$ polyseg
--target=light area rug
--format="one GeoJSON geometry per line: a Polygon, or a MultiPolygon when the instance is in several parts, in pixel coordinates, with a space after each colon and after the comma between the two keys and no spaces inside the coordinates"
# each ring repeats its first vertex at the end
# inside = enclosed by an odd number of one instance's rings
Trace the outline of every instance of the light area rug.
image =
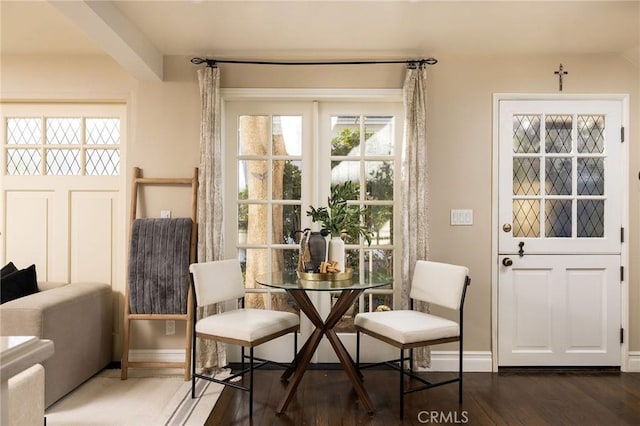
{"type": "Polygon", "coordinates": [[[191,399],[191,381],[185,381],[182,372],[168,373],[166,369],[161,370],[143,369],[130,370],[128,380],[120,380],[120,369],[108,369],[101,372],[47,409],[45,413],[47,426],[63,425],[68,426],[108,426],[116,426],[204,425],[222,390],[222,385],[203,380],[196,380],[196,399],[191,399]]]}

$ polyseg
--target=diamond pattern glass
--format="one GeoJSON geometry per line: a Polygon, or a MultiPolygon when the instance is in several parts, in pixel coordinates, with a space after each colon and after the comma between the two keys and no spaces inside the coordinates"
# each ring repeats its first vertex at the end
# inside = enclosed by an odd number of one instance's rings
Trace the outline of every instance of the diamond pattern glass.
{"type": "Polygon", "coordinates": [[[6,171],[8,175],[39,175],[42,162],[42,155],[40,149],[7,149],[7,167],[6,171]]]}
{"type": "Polygon", "coordinates": [[[572,200],[568,199],[554,199],[545,201],[545,237],[572,237],[572,200]]]}
{"type": "Polygon", "coordinates": [[[117,118],[87,118],[85,122],[86,132],[86,145],[120,145],[120,120],[117,118]]]}
{"type": "Polygon", "coordinates": [[[541,119],[539,115],[513,115],[513,153],[538,153],[540,150],[540,129],[541,119]]]}
{"type": "Polygon", "coordinates": [[[588,158],[579,158],[577,165],[577,183],[578,195],[604,195],[604,158],[588,158]]]}
{"type": "Polygon", "coordinates": [[[42,140],[42,125],[41,127],[42,120],[39,118],[7,118],[7,145],[28,145],[41,144],[42,140]]]}
{"type": "Polygon", "coordinates": [[[50,149],[46,151],[46,175],[79,175],[81,170],[80,161],[80,149],[50,149]]]}
{"type": "Polygon", "coordinates": [[[120,167],[120,151],[116,149],[86,149],[86,175],[119,175],[120,167]]]}
{"type": "Polygon", "coordinates": [[[546,169],[545,176],[545,190],[548,195],[568,195],[572,194],[572,162],[571,158],[546,158],[545,165],[546,169]]]}
{"type": "Polygon", "coordinates": [[[538,195],[540,192],[540,158],[521,157],[513,158],[513,195],[538,195]]]}
{"type": "Polygon", "coordinates": [[[577,201],[577,236],[580,238],[600,238],[604,237],[604,200],[598,200],[586,199],[577,201]]]}
{"type": "Polygon", "coordinates": [[[540,237],[540,221],[539,217],[540,213],[540,201],[532,199],[515,199],[513,202],[513,237],[540,237]]]}
{"type": "Polygon", "coordinates": [[[572,131],[572,115],[548,115],[545,119],[545,149],[547,153],[569,153],[572,149],[571,131],[572,131]]]}
{"type": "Polygon", "coordinates": [[[46,144],[53,145],[78,145],[81,141],[81,118],[46,118],[46,144]]]}
{"type": "Polygon", "coordinates": [[[579,115],[577,119],[577,130],[578,134],[577,139],[578,153],[604,153],[604,143],[605,117],[602,115],[579,115]]]}

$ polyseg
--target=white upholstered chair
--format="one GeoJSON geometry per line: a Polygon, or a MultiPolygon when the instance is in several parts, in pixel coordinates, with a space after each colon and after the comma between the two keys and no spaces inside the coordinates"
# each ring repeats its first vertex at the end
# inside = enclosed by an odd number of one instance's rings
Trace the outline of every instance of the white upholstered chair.
{"type": "Polygon", "coordinates": [[[361,313],[355,316],[355,326],[357,333],[357,346],[356,363],[360,369],[383,363],[360,365],[359,359],[360,347],[360,333],[364,333],[394,346],[400,349],[400,359],[383,362],[400,371],[400,419],[404,416],[404,395],[410,393],[450,383],[459,382],[459,402],[462,403],[463,308],[467,287],[470,283],[467,267],[420,260],[416,262],[411,285],[409,310],[388,311],[361,313]],[[433,383],[413,373],[413,348],[445,343],[459,341],[459,372],[456,378],[433,383]],[[413,300],[417,300],[459,311],[459,322],[434,315],[413,310],[413,300]],[[421,385],[405,389],[404,375],[421,382],[421,385]],[[409,370],[404,369],[405,349],[409,349],[409,370]]]}
{"type": "MultiPolygon", "coordinates": [[[[299,316],[294,313],[269,310],[240,308],[196,320],[194,327],[192,350],[192,398],[195,398],[195,390],[196,378],[204,379],[249,392],[249,416],[252,417],[253,407],[253,370],[271,361],[254,357],[254,347],[291,332],[294,332],[294,357],[297,350],[295,337],[299,324],[299,316]],[[196,373],[196,336],[242,347],[241,370],[223,379],[218,379],[202,374],[196,373]],[[235,378],[241,376],[249,372],[249,383],[246,387],[231,381],[235,378]],[[244,368],[245,348],[249,348],[249,368],[244,368]],[[262,361],[259,365],[254,366],[254,360],[262,361]]],[[[243,300],[245,293],[244,280],[239,261],[236,259],[224,260],[191,264],[190,268],[195,294],[195,305],[202,306],[232,300],[243,300]]]]}

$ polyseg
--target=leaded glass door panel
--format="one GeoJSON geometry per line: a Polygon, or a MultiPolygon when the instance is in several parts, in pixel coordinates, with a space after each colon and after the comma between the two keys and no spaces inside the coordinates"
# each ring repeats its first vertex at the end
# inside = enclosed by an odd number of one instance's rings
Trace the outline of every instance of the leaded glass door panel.
{"type": "Polygon", "coordinates": [[[620,102],[603,101],[502,101],[500,105],[501,118],[500,131],[499,245],[501,253],[517,253],[522,249],[524,253],[536,254],[565,253],[620,253],[621,195],[619,188],[622,177],[620,102]]]}

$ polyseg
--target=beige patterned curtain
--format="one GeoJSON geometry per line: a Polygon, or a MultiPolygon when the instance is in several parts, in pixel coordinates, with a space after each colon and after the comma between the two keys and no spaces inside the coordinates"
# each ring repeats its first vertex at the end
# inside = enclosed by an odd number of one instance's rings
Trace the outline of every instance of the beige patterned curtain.
{"type": "MultiPolygon", "coordinates": [[[[403,146],[402,173],[402,191],[403,209],[402,238],[403,244],[401,304],[401,308],[408,309],[411,280],[416,260],[423,260],[428,258],[428,225],[427,184],[428,180],[427,171],[426,109],[426,64],[409,64],[407,71],[403,89],[405,114],[405,128],[403,146]]],[[[430,355],[429,348],[414,349],[414,361],[417,367],[427,367],[430,362],[430,355]]],[[[429,306],[420,302],[416,308],[426,312],[429,306]]]]}
{"type": "MultiPolygon", "coordinates": [[[[198,71],[201,100],[200,161],[199,172],[198,215],[198,242],[197,253],[199,262],[203,262],[224,259],[224,245],[222,223],[223,216],[222,195],[223,188],[222,177],[221,112],[220,87],[220,73],[218,67],[207,67],[198,71]]],[[[224,345],[220,343],[204,340],[197,340],[197,358],[196,369],[210,374],[218,370],[226,365],[226,357],[224,345]]],[[[198,308],[197,315],[199,319],[222,311],[222,306],[212,305],[198,308]]]]}

